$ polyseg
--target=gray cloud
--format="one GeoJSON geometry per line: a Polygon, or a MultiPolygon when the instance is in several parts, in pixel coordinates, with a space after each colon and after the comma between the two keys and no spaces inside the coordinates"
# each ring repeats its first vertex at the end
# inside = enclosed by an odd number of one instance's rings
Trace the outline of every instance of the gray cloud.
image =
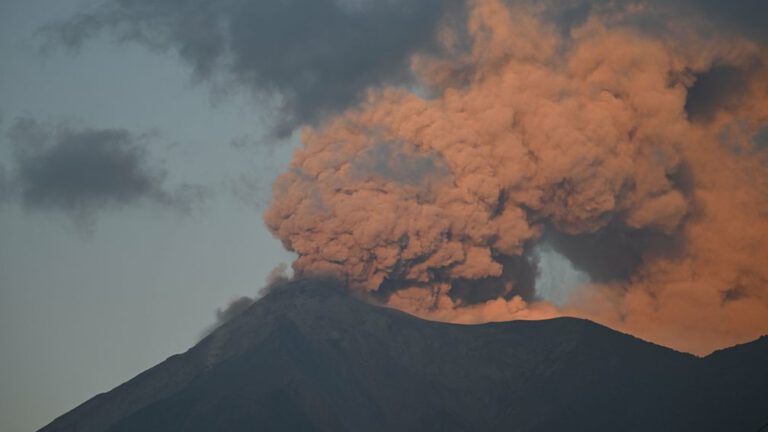
{"type": "Polygon", "coordinates": [[[193,202],[201,197],[202,192],[199,187],[186,185],[170,191],[165,185],[166,171],[150,164],[146,145],[149,137],[145,135],[136,135],[124,129],[99,129],[77,128],[66,125],[55,127],[27,118],[21,118],[8,131],[14,158],[14,169],[11,181],[15,196],[29,210],[60,211],[76,218],[90,220],[98,211],[144,202],[165,206],[184,211],[189,210],[193,202]]]}
{"type": "Polygon", "coordinates": [[[542,241],[564,256],[577,268],[587,273],[594,282],[627,281],[643,265],[658,258],[675,256],[681,253],[684,246],[684,240],[679,232],[667,235],[649,229],[632,229],[616,223],[612,223],[600,231],[575,235],[571,235],[560,232],[554,227],[548,227],[542,241]]]}
{"type": "Polygon", "coordinates": [[[386,1],[342,0],[223,0],[112,0],[95,9],[83,12],[69,20],[48,25],[43,31],[54,40],[76,48],[86,40],[104,31],[110,32],[121,41],[137,42],[155,49],[175,51],[193,68],[195,76],[203,80],[228,81],[246,85],[259,95],[277,98],[281,107],[279,118],[279,132],[287,133],[300,123],[315,121],[324,114],[344,108],[359,100],[365,89],[372,85],[406,80],[409,55],[429,46],[434,37],[436,27],[448,9],[460,4],[459,0],[392,0],[386,1]]]}
{"type": "Polygon", "coordinates": [[[0,165],[0,205],[4,203],[9,197],[10,193],[10,185],[9,185],[4,165],[0,165]]]}
{"type": "Polygon", "coordinates": [[[744,34],[755,39],[768,40],[768,27],[765,22],[768,22],[768,2],[760,0],[688,0],[686,2],[690,7],[699,9],[709,18],[721,24],[730,30],[737,33],[744,34]]]}
{"type": "Polygon", "coordinates": [[[392,141],[386,141],[374,145],[354,159],[351,164],[357,178],[364,178],[372,176],[380,176],[388,180],[411,184],[420,184],[431,178],[439,178],[447,174],[449,170],[440,156],[435,154],[424,154],[417,151],[414,146],[402,142],[392,141]]]}
{"type": "Polygon", "coordinates": [[[567,30],[582,23],[592,14],[626,12],[632,6],[639,6],[631,14],[619,13],[625,18],[618,21],[623,25],[631,25],[648,30],[657,31],[676,24],[668,19],[675,16],[687,19],[696,18],[708,24],[707,31],[712,31],[714,26],[721,33],[737,34],[759,40],[768,40],[768,26],[764,25],[768,17],[768,3],[762,0],[556,0],[507,0],[508,4],[535,3],[544,17],[560,24],[567,30]],[[644,13],[637,13],[642,9],[644,13]]]}
{"type": "Polygon", "coordinates": [[[761,151],[767,149],[768,149],[768,125],[765,125],[756,133],[752,140],[753,144],[755,148],[761,151]]]}
{"type": "MultiPolygon", "coordinates": [[[[121,42],[135,42],[157,50],[175,52],[191,66],[197,79],[214,83],[215,89],[234,84],[244,85],[261,99],[275,102],[280,107],[275,116],[275,133],[284,137],[299,124],[315,122],[329,114],[355,104],[369,87],[387,83],[405,83],[408,79],[408,61],[411,55],[433,47],[440,22],[461,22],[465,0],[218,0],[109,0],[66,20],[50,24],[43,31],[53,43],[79,48],[85,41],[106,32],[121,42]]],[[[703,32],[735,33],[761,40],[768,40],[768,3],[761,0],[678,0],[672,1],[650,0],[547,0],[539,2],[528,0],[507,0],[510,4],[528,3],[541,12],[542,18],[557,23],[565,33],[592,14],[626,16],[613,24],[634,26],[645,31],[662,32],[670,30],[670,16],[686,17],[687,25],[699,21],[703,32]],[[645,4],[644,13],[621,14],[634,4],[645,4]]]]}
{"type": "Polygon", "coordinates": [[[748,84],[750,79],[749,71],[730,66],[719,66],[696,76],[696,82],[688,91],[685,109],[692,121],[711,121],[715,116],[717,112],[723,109],[732,109],[738,105],[740,100],[749,92],[748,84]]]}

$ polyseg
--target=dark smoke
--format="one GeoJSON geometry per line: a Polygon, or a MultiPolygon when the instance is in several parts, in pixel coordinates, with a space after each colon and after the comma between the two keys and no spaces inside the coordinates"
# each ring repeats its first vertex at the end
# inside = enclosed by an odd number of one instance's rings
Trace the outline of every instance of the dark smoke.
{"type": "Polygon", "coordinates": [[[696,75],[694,85],[689,89],[685,109],[692,121],[712,121],[717,113],[723,110],[732,110],[738,106],[741,100],[748,92],[749,73],[745,70],[730,66],[718,66],[696,75]]]}
{"type": "Polygon", "coordinates": [[[0,206],[10,198],[10,191],[11,187],[9,183],[5,169],[4,165],[0,165],[0,206]]]}
{"type": "Polygon", "coordinates": [[[705,15],[711,19],[734,33],[741,34],[763,41],[768,41],[768,26],[765,25],[768,20],[768,3],[763,0],[686,0],[689,7],[702,10],[705,15]]]}
{"type": "MultiPolygon", "coordinates": [[[[173,51],[190,65],[197,79],[214,82],[217,87],[235,84],[247,87],[264,101],[275,100],[280,109],[275,132],[285,135],[301,124],[312,123],[359,102],[367,90],[378,85],[409,82],[411,56],[435,48],[440,23],[450,22],[456,33],[461,34],[466,2],[461,0],[130,0],[108,0],[98,6],[84,10],[72,18],[49,24],[42,30],[50,43],[78,48],[86,41],[106,32],[120,42],[135,42],[155,50],[173,51]]],[[[647,0],[548,0],[536,2],[531,0],[506,0],[507,5],[535,10],[540,19],[556,25],[564,35],[584,24],[590,16],[604,16],[608,25],[628,27],[653,34],[672,33],[680,28],[669,17],[687,18],[685,27],[707,34],[739,35],[761,40],[768,38],[768,3],[761,0],[647,0]]],[[[708,99],[707,91],[703,89],[697,97],[708,99]]]]}
{"type": "Polygon", "coordinates": [[[457,0],[258,0],[111,0],[90,11],[84,11],[71,19],[49,25],[43,31],[55,41],[71,47],[78,47],[99,33],[109,32],[122,42],[137,42],[154,49],[174,51],[192,67],[196,78],[219,82],[232,82],[245,86],[258,95],[279,100],[279,132],[287,133],[296,126],[313,122],[327,114],[343,109],[359,101],[369,87],[384,83],[403,82],[407,79],[409,57],[433,44],[436,28],[447,11],[457,9],[461,2],[457,0]]]}
{"type": "Polygon", "coordinates": [[[753,144],[758,151],[762,151],[768,149],[768,125],[762,127],[754,136],[752,139],[753,144]]]}
{"type": "Polygon", "coordinates": [[[450,290],[448,294],[457,304],[468,305],[480,304],[498,298],[511,299],[517,295],[526,301],[536,300],[536,279],[539,274],[538,262],[536,256],[528,252],[520,256],[502,256],[497,259],[503,267],[500,277],[490,277],[477,280],[467,279],[457,279],[450,281],[450,290]]]}
{"type": "Polygon", "coordinates": [[[565,234],[553,228],[548,229],[541,241],[547,243],[564,256],[577,268],[587,273],[592,281],[599,283],[605,283],[619,281],[628,281],[637,270],[651,261],[662,257],[669,258],[681,255],[684,248],[684,239],[679,231],[670,235],[653,230],[643,229],[634,229],[618,223],[613,223],[596,232],[573,235],[565,234]]]}
{"type": "Polygon", "coordinates": [[[196,200],[201,198],[202,192],[198,187],[184,186],[170,191],[165,185],[166,171],[152,165],[149,160],[147,148],[148,137],[134,134],[124,129],[100,129],[78,128],[68,125],[53,127],[28,118],[18,120],[8,131],[14,155],[14,174],[13,183],[23,206],[29,210],[62,212],[78,220],[88,222],[100,211],[145,202],[187,212],[196,200]]]}

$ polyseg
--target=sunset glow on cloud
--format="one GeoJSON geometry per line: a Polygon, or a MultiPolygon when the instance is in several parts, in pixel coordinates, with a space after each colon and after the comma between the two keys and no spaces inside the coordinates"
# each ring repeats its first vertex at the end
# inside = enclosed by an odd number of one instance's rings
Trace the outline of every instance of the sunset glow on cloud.
{"type": "Polygon", "coordinates": [[[289,171],[278,178],[265,222],[299,259],[292,265],[299,276],[331,275],[348,281],[353,290],[372,293],[389,305],[427,318],[466,323],[571,315],[583,316],[664,345],[700,354],[757,337],[768,330],[768,166],[765,151],[753,141],[768,120],[766,45],[736,34],[711,37],[708,22],[696,16],[665,18],[663,6],[639,3],[626,9],[597,8],[570,29],[546,18],[547,8],[492,0],[469,1],[467,21],[460,27],[446,24],[439,28],[440,49],[413,55],[410,64],[419,84],[411,90],[387,86],[371,88],[363,103],[302,132],[303,148],[295,154],[289,171]],[[536,273],[532,248],[546,241],[591,276],[592,281],[560,308],[549,304],[523,285],[525,272],[536,273]],[[623,277],[600,278],[601,268],[610,264],[588,246],[605,255],[624,255],[631,264],[623,277]],[[585,238],[583,251],[565,247],[557,239],[585,238]],[[612,239],[631,239],[631,247],[611,248],[612,239]],[[477,281],[474,294],[458,288],[465,281],[477,281]],[[719,73],[719,81],[706,80],[719,73]]]}

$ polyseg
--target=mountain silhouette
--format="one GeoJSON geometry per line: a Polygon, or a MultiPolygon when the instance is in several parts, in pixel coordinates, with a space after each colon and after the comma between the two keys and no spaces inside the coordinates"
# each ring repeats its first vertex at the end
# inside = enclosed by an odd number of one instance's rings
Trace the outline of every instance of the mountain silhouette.
{"type": "Polygon", "coordinates": [[[369,304],[350,296],[334,282],[305,280],[278,287],[184,353],[172,357],[109,392],[97,396],[45,426],[40,432],[305,431],[443,431],[702,431],[757,432],[768,420],[768,337],[700,358],[649,343],[585,320],[570,318],[471,325],[458,325],[425,321],[397,311],[369,304]]]}

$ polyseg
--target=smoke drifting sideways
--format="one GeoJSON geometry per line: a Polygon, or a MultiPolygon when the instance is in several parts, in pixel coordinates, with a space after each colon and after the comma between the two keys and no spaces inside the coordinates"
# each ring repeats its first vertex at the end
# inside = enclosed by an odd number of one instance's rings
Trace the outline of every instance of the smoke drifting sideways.
{"type": "Polygon", "coordinates": [[[87,233],[93,228],[97,214],[106,210],[141,203],[145,203],[185,213],[190,211],[196,203],[204,198],[205,191],[199,186],[183,184],[172,189],[166,185],[166,170],[152,164],[148,154],[149,134],[136,134],[124,129],[98,129],[86,128],[65,122],[55,125],[39,122],[31,118],[18,118],[8,130],[11,153],[11,169],[7,177],[0,165],[0,201],[17,202],[30,211],[63,213],[87,233]]]}
{"type": "Polygon", "coordinates": [[[316,122],[330,114],[360,101],[367,87],[387,83],[403,83],[408,79],[408,59],[416,51],[429,49],[434,46],[434,30],[448,12],[458,10],[462,0],[258,0],[106,0],[68,19],[50,24],[41,30],[49,42],[48,47],[60,45],[75,48],[102,33],[108,33],[120,42],[135,42],[155,50],[174,52],[191,67],[197,80],[212,83],[214,88],[223,92],[249,90],[263,103],[268,102],[275,112],[275,136],[286,136],[302,124],[316,122]]]}
{"type": "Polygon", "coordinates": [[[661,344],[699,354],[768,334],[768,156],[763,146],[754,145],[768,120],[768,47],[758,38],[732,31],[692,9],[685,15],[656,2],[596,2],[569,15],[545,2],[468,1],[465,25],[438,27],[439,50],[416,52],[410,59],[410,68],[420,83],[411,87],[371,87],[363,103],[302,132],[303,148],[296,152],[289,170],[277,179],[265,221],[272,232],[299,258],[292,264],[297,277],[333,276],[348,282],[352,290],[388,305],[430,319],[467,323],[573,315],[588,318],[661,344]],[[558,307],[538,297],[534,288],[538,270],[536,247],[551,247],[590,276],[591,280],[558,307]]]}
{"type": "Polygon", "coordinates": [[[256,301],[260,297],[265,295],[274,290],[284,287],[291,279],[287,272],[287,265],[282,263],[273,268],[266,278],[266,283],[260,290],[256,297],[242,296],[234,298],[223,308],[216,309],[216,322],[202,332],[200,339],[207,337],[217,329],[250,308],[256,301]]]}

